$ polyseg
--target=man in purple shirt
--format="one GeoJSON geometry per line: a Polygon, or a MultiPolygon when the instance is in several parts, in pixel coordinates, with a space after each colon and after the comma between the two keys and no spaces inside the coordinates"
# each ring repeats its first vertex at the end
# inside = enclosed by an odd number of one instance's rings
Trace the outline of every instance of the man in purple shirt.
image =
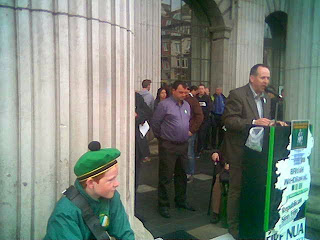
{"type": "Polygon", "coordinates": [[[190,106],[184,99],[186,96],[186,84],[181,81],[175,81],[172,86],[172,95],[168,98],[160,102],[154,113],[151,123],[153,131],[159,142],[159,174],[158,197],[159,211],[160,215],[166,218],[170,218],[169,209],[170,205],[168,196],[169,192],[169,187],[173,177],[174,177],[175,192],[175,204],[177,208],[183,208],[191,211],[195,211],[186,201],[186,195],[187,179],[185,169],[188,159],[187,152],[188,154],[189,123],[191,111],[190,106]]]}

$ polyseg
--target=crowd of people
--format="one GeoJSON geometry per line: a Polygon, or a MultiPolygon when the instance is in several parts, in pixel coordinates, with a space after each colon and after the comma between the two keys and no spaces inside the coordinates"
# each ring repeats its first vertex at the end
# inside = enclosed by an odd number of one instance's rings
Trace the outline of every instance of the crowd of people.
{"type": "MultiPolygon", "coordinates": [[[[155,100],[150,92],[151,86],[151,80],[147,79],[142,81],[142,90],[136,93],[136,191],[138,186],[141,164],[145,158],[148,158],[150,153],[148,146],[148,135],[143,135],[140,130],[143,123],[148,121],[151,127],[150,134],[157,138],[158,142],[159,164],[158,205],[160,215],[166,218],[170,218],[170,206],[168,196],[168,191],[169,185],[174,179],[175,195],[175,203],[176,207],[186,209],[192,211],[196,210],[187,202],[186,195],[187,182],[191,182],[195,173],[195,159],[200,157],[205,151],[212,150],[212,161],[218,161],[223,158],[216,155],[221,144],[224,134],[222,127],[221,119],[225,105],[226,98],[222,93],[222,87],[217,87],[214,94],[210,95],[209,89],[205,85],[201,84],[197,86],[188,86],[184,81],[175,81],[171,86],[165,85],[159,88],[155,100]],[[144,98],[144,102],[140,99],[144,98]]],[[[219,198],[220,192],[218,179],[214,189],[214,206],[212,214],[211,222],[216,224],[219,220],[219,198]]],[[[224,161],[220,161],[217,167],[217,174],[223,169],[227,169],[227,165],[224,161]]]]}
{"type": "MultiPolygon", "coordinates": [[[[247,135],[245,131],[247,125],[270,126],[275,113],[275,103],[278,99],[265,92],[270,80],[270,71],[267,65],[257,64],[250,69],[249,82],[245,86],[232,90],[227,98],[223,95],[221,86],[215,87],[215,93],[211,95],[208,87],[203,84],[196,86],[188,86],[184,81],[176,81],[170,86],[165,85],[158,89],[154,104],[147,104],[151,95],[150,90],[151,80],[145,80],[141,83],[144,90],[140,92],[151,113],[146,121],[150,122],[151,130],[159,143],[159,172],[158,195],[158,209],[161,216],[170,219],[170,205],[168,195],[169,185],[173,179],[175,192],[175,207],[192,211],[196,211],[189,203],[186,196],[187,182],[192,181],[195,170],[195,159],[200,157],[206,151],[211,151],[211,159],[217,168],[213,190],[213,196],[211,222],[215,224],[219,221],[221,182],[228,182],[227,220],[230,234],[238,240],[239,220],[239,201],[241,188],[242,168],[242,161],[244,150],[244,146],[247,135]]],[[[283,110],[279,109],[281,121],[283,116],[283,110]]],[[[138,156],[137,162],[141,162],[143,158],[138,156]]],[[[139,132],[139,126],[135,129],[139,132]]]]}

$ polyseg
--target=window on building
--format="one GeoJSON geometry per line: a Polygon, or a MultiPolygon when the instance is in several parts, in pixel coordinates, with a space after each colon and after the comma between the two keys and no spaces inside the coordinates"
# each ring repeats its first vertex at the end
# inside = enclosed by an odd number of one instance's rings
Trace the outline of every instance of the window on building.
{"type": "Polygon", "coordinates": [[[162,45],[163,45],[163,49],[164,51],[168,51],[168,43],[167,42],[163,42],[162,45]]]}
{"type": "Polygon", "coordinates": [[[175,45],[175,50],[179,55],[181,51],[180,50],[180,42],[176,42],[175,45]]]}
{"type": "Polygon", "coordinates": [[[176,80],[182,80],[194,85],[202,83],[208,86],[210,74],[210,46],[209,23],[198,20],[190,7],[182,0],[162,0],[161,17],[162,27],[161,25],[162,56],[161,54],[162,62],[161,77],[162,81],[169,84],[174,82],[176,80]]]}

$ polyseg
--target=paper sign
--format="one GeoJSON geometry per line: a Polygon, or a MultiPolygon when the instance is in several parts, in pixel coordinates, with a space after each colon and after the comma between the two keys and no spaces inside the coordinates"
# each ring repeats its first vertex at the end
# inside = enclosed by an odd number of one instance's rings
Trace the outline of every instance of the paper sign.
{"type": "Polygon", "coordinates": [[[298,149],[306,148],[307,146],[308,134],[308,130],[309,122],[307,121],[301,121],[293,120],[291,123],[292,143],[291,150],[298,149]]]}
{"type": "MultiPolygon", "coordinates": [[[[276,232],[282,232],[290,226],[296,217],[302,205],[308,198],[311,180],[310,173],[309,157],[314,144],[314,140],[308,128],[307,129],[307,133],[302,135],[309,138],[305,140],[300,139],[301,145],[302,146],[306,140],[305,148],[298,148],[292,149],[293,143],[295,140],[295,144],[300,140],[296,140],[292,133],[290,137],[290,142],[287,148],[290,152],[288,158],[281,160],[276,163],[276,173],[279,175],[275,184],[276,189],[282,190],[282,199],[278,207],[280,217],[273,230],[276,232]]],[[[295,136],[299,138],[299,129],[295,136]]]]}
{"type": "Polygon", "coordinates": [[[139,130],[141,133],[143,138],[145,135],[146,135],[150,127],[149,126],[148,122],[146,121],[145,120],[144,124],[140,124],[139,126],[139,130]]]}
{"type": "Polygon", "coordinates": [[[305,227],[305,218],[303,218],[293,222],[287,226],[279,232],[273,230],[271,231],[266,232],[265,239],[266,240],[304,240],[305,232],[306,228],[305,227]]]}

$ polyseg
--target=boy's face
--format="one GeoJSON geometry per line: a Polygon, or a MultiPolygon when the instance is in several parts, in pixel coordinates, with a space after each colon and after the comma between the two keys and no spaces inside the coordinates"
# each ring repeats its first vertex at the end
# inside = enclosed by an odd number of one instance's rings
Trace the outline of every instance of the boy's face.
{"type": "Polygon", "coordinates": [[[117,179],[118,173],[118,165],[116,165],[111,168],[111,169],[104,173],[104,175],[99,181],[99,183],[95,182],[93,182],[93,190],[94,194],[96,197],[97,198],[101,197],[109,199],[113,197],[116,189],[119,185],[119,183],[117,179]]]}

